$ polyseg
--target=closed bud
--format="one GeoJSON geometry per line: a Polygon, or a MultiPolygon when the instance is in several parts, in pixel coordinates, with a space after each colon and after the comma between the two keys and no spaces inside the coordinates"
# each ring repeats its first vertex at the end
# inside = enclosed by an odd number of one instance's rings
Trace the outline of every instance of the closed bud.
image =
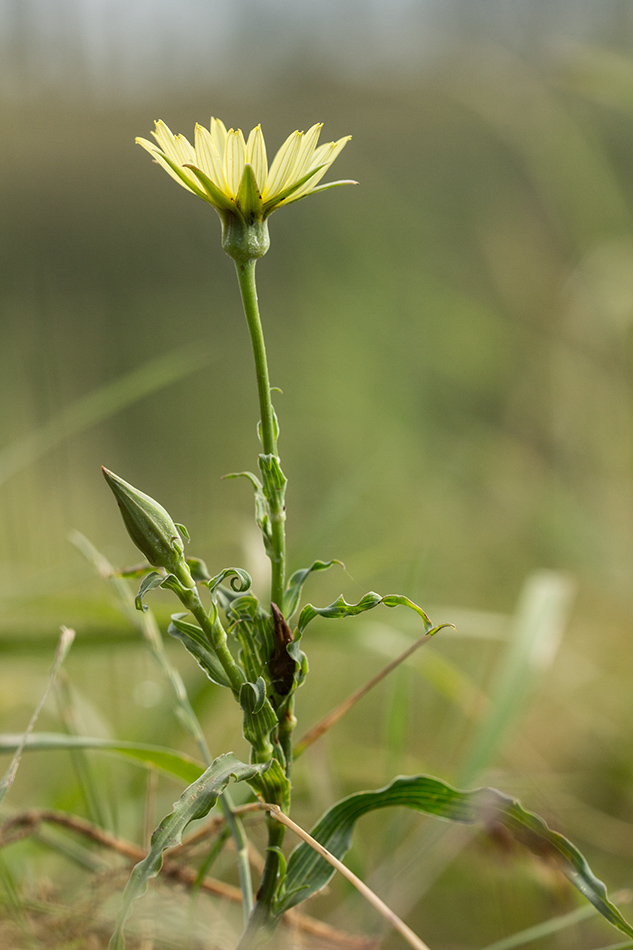
{"type": "Polygon", "coordinates": [[[169,571],[173,571],[184,561],[183,554],[184,548],[182,538],[168,512],[152,498],[138,490],[115,474],[102,467],[103,474],[117,501],[127,530],[133,542],[152,566],[164,568],[169,571]]]}

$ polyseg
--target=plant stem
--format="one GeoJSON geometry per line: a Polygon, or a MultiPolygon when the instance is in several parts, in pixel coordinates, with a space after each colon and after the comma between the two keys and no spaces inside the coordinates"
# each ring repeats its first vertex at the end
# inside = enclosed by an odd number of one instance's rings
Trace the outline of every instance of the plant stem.
{"type": "Polygon", "coordinates": [[[220,625],[212,623],[207,612],[204,607],[194,583],[186,567],[178,566],[174,570],[178,582],[172,588],[182,603],[194,616],[207,637],[212,648],[221,664],[233,691],[238,700],[241,687],[245,681],[245,676],[241,668],[235,660],[226,642],[226,634],[220,625]]]}
{"type": "MultiPolygon", "coordinates": [[[[239,287],[250,336],[254,357],[261,418],[261,441],[264,454],[278,459],[277,438],[277,422],[273,408],[265,344],[258,304],[255,276],[255,260],[235,260],[239,287]]],[[[237,950],[254,950],[267,940],[276,922],[273,908],[280,868],[280,849],[283,842],[284,827],[269,817],[267,821],[268,827],[268,842],[265,866],[253,909],[239,944],[237,950]]],[[[270,521],[270,543],[267,547],[267,553],[271,562],[271,601],[283,610],[285,587],[285,510],[283,489],[271,488],[264,479],[264,492],[269,509],[270,521]]],[[[288,733],[285,752],[290,763],[292,757],[289,745],[290,736],[288,733]]]]}
{"type": "MultiPolygon", "coordinates": [[[[259,311],[255,278],[255,260],[235,261],[235,263],[244,311],[251,339],[255,364],[261,419],[261,438],[264,454],[278,457],[277,442],[277,426],[272,401],[266,352],[262,326],[259,311]]],[[[271,530],[271,546],[272,550],[269,554],[272,569],[271,586],[271,600],[282,609],[285,589],[285,510],[281,493],[276,493],[267,498],[270,508],[271,530]]]]}
{"type": "MultiPolygon", "coordinates": [[[[173,588],[183,605],[193,613],[212,645],[229,679],[234,693],[238,694],[243,680],[243,676],[227,646],[226,639],[218,636],[201,601],[197,590],[188,571],[184,569],[177,572],[181,587],[173,588]]],[[[229,792],[225,790],[219,797],[224,816],[235,844],[243,906],[244,922],[247,923],[253,904],[253,893],[248,852],[248,842],[242,822],[235,814],[233,802],[229,792]]],[[[185,714],[185,719],[196,741],[207,766],[211,766],[212,760],[202,729],[190,703],[179,675],[173,671],[170,677],[181,709],[185,714]]],[[[161,654],[166,670],[171,670],[159,633],[153,647],[161,654]]]]}
{"type": "Polygon", "coordinates": [[[285,828],[269,815],[267,819],[268,829],[268,843],[265,864],[259,889],[256,897],[256,901],[247,926],[235,950],[255,950],[270,937],[276,923],[272,904],[275,894],[280,865],[280,857],[279,850],[282,846],[285,828]]]}

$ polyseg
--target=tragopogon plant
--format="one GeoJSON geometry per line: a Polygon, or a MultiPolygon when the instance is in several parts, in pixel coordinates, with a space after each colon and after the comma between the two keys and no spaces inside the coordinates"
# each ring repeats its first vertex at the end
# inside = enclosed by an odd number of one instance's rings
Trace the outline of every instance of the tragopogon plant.
{"type": "MultiPolygon", "coordinates": [[[[110,948],[118,950],[124,946],[124,927],[134,900],[144,893],[149,878],[159,872],[163,850],[177,843],[189,821],[205,816],[219,799],[237,845],[245,923],[238,950],[255,947],[269,939],[285,912],[323,888],[350,847],[353,827],[358,818],[372,810],[400,804],[451,821],[476,822],[504,829],[540,855],[547,855],[613,925],[632,938],[633,930],[606,896],[606,891],[575,847],[516,801],[488,788],[462,792],[430,776],[399,777],[382,789],[359,792],[334,804],[287,859],[283,851],[285,827],[297,828],[288,817],[291,806],[295,691],[304,681],[309,667],[301,646],[305,629],[316,618],[349,618],[379,606],[408,608],[418,614],[424,638],[438,631],[421,608],[403,595],[369,593],[353,605],[342,596],[326,607],[301,606],[303,585],[312,572],[324,570],[336,562],[317,561],[286,576],[285,478],[278,453],[278,423],[273,404],[255,281],[256,262],[269,248],[268,219],[275,209],[347,181],[319,183],[350,138],[318,146],[321,125],[289,135],[269,167],[264,139],[259,125],[245,138],[241,130],[228,130],[220,120],[212,118],[209,129],[196,125],[194,146],[157,121],[154,140],[136,140],[179,184],[213,206],[221,219],[223,248],[234,261],[253,350],[260,409],[259,435],[262,449],[257,461],[257,473],[243,472],[254,488],[256,519],[271,567],[270,592],[262,601],[254,594],[248,572],[236,566],[210,572],[200,559],[185,556],[188,533],[157,502],[104,468],[105,477],[117,500],[128,532],[148,563],[135,603],[145,610],[144,598],[155,587],[169,588],[185,610],[174,614],[169,628],[200,665],[215,688],[231,690],[241,712],[244,736],[251,748],[249,763],[240,762],[231,752],[207,758],[207,769],[188,786],[172,811],[155,830],[147,857],[134,868],[126,888],[110,948]],[[262,876],[253,900],[244,831],[226,790],[231,778],[249,785],[255,800],[267,809],[268,844],[262,876]]],[[[394,914],[390,919],[413,946],[426,947],[394,914]]]]}

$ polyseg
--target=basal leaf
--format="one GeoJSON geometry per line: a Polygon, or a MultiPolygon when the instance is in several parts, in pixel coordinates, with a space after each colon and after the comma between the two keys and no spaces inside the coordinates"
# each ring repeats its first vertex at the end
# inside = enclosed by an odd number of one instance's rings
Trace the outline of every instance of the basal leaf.
{"type": "MultiPolygon", "coordinates": [[[[310,834],[340,860],[350,848],[354,824],[364,814],[385,807],[402,805],[442,819],[467,823],[480,823],[490,830],[503,829],[537,856],[556,866],[612,925],[629,937],[633,937],[633,929],[608,898],[605,885],[595,876],[581,852],[566,838],[550,829],[539,816],[524,809],[519,801],[491,788],[482,788],[471,791],[459,791],[441,780],[427,776],[399,777],[385,788],[357,793],[336,803],[320,820],[310,834]]],[[[331,866],[308,845],[303,843],[290,855],[285,885],[276,910],[281,913],[315,893],[327,884],[334,872],[331,866]]]]}
{"type": "Polygon", "coordinates": [[[117,917],[115,932],[110,941],[109,950],[123,950],[125,944],[123,930],[132,908],[133,903],[146,892],[149,879],[159,873],[162,862],[162,854],[165,849],[180,843],[186,826],[193,820],[205,817],[233,777],[238,781],[247,781],[269,769],[269,763],[261,765],[247,765],[238,760],[231,752],[217,758],[207,770],[183,792],[171,813],[162,820],[152,835],[150,849],[146,857],[134,867],[123,894],[122,904],[117,917]]]}

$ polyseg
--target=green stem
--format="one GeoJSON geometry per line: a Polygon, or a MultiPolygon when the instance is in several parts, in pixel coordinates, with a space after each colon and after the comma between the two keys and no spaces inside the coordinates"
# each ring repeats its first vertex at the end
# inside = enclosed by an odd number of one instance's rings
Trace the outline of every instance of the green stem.
{"type": "Polygon", "coordinates": [[[221,625],[212,623],[187,568],[181,565],[173,570],[179,584],[175,584],[172,588],[184,606],[193,614],[201,628],[206,635],[229,681],[234,694],[239,700],[239,694],[241,687],[245,681],[245,675],[230,651],[226,641],[226,634],[221,625]]]}
{"type": "Polygon", "coordinates": [[[283,842],[285,828],[269,815],[267,819],[268,831],[268,845],[264,869],[255,904],[247,926],[235,950],[255,950],[270,937],[276,925],[273,903],[276,890],[280,866],[280,855],[279,850],[283,842]]]}
{"type": "Polygon", "coordinates": [[[294,712],[294,696],[291,696],[288,701],[278,713],[279,730],[278,737],[286,759],[286,775],[290,780],[293,761],[293,752],[292,739],[294,730],[297,722],[294,712]]]}
{"type": "MultiPolygon", "coordinates": [[[[250,334],[255,364],[261,419],[261,438],[264,454],[278,457],[276,421],[272,401],[266,352],[262,326],[259,311],[255,278],[255,260],[240,261],[235,260],[237,274],[243,306],[250,334]]],[[[272,569],[271,588],[271,600],[282,609],[285,589],[285,512],[282,494],[276,493],[267,499],[270,507],[271,529],[271,551],[269,555],[272,569]]]]}
{"type": "Polygon", "coordinates": [[[271,396],[266,351],[258,304],[255,276],[256,261],[251,260],[243,263],[236,262],[236,268],[243,305],[251,340],[255,362],[258,391],[260,405],[263,449],[266,454],[277,455],[277,442],[274,419],[274,413],[271,396]]]}

